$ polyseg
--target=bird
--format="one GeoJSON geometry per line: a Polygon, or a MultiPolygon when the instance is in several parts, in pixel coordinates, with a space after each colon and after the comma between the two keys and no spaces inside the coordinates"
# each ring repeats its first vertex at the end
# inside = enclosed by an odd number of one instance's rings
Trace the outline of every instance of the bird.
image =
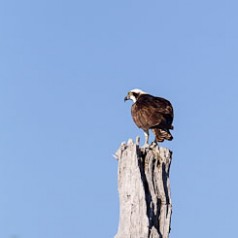
{"type": "Polygon", "coordinates": [[[172,141],[173,137],[170,131],[174,128],[172,124],[174,116],[173,108],[172,104],[168,100],[164,98],[151,95],[147,93],[140,89],[131,89],[128,93],[124,100],[125,101],[130,100],[134,101],[131,107],[131,114],[134,121],[138,128],[141,128],[144,132],[145,138],[145,142],[144,146],[149,146],[149,130],[152,130],[155,136],[154,142],[158,145],[158,142],[162,142],[166,140],[172,141]]]}

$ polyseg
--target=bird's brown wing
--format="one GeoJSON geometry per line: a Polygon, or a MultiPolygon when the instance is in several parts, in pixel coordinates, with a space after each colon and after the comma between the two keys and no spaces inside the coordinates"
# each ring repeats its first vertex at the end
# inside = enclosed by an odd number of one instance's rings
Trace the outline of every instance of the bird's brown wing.
{"type": "Polygon", "coordinates": [[[144,130],[148,130],[149,128],[158,127],[164,128],[171,129],[173,128],[172,124],[173,118],[173,108],[170,102],[167,100],[163,98],[159,97],[155,97],[148,94],[143,94],[137,99],[136,103],[133,104],[132,107],[131,111],[133,119],[136,125],[144,130]]]}

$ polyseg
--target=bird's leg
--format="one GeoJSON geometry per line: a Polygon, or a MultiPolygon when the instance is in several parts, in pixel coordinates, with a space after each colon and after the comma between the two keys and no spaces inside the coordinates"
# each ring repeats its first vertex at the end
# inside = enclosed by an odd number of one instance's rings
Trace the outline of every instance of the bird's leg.
{"type": "Polygon", "coordinates": [[[156,137],[152,143],[152,146],[156,146],[159,145],[156,139],[156,137]]]}
{"type": "Polygon", "coordinates": [[[158,142],[156,138],[157,131],[154,129],[153,130],[153,134],[154,132],[155,136],[154,140],[151,145],[153,146],[157,146],[158,144],[158,142]]]}
{"type": "Polygon", "coordinates": [[[145,145],[144,143],[143,147],[149,147],[149,130],[145,130],[144,132],[145,138],[145,145]]]}

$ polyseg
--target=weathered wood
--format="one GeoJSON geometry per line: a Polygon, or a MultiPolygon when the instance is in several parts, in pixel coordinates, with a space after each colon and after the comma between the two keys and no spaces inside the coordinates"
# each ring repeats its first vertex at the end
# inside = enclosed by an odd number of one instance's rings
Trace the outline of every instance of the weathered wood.
{"type": "Polygon", "coordinates": [[[139,148],[139,138],[137,138],[136,144],[130,139],[127,143],[123,143],[116,152],[115,156],[118,160],[118,186],[120,202],[120,218],[118,230],[115,238],[167,238],[169,237],[172,208],[170,192],[170,186],[169,173],[172,156],[172,152],[166,148],[159,147],[154,144],[147,148],[139,148]]]}

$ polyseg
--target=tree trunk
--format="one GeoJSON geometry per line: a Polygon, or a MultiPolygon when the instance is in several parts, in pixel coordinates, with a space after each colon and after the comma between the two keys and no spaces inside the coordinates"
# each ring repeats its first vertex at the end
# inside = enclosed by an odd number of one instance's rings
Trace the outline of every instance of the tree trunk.
{"type": "Polygon", "coordinates": [[[139,138],[137,138],[136,144],[130,139],[127,144],[123,143],[116,152],[115,156],[118,160],[118,186],[120,201],[120,218],[118,230],[115,238],[167,238],[169,237],[172,208],[170,192],[170,188],[169,173],[172,156],[172,152],[166,148],[159,147],[153,143],[150,147],[144,148],[139,148],[139,138]]]}

